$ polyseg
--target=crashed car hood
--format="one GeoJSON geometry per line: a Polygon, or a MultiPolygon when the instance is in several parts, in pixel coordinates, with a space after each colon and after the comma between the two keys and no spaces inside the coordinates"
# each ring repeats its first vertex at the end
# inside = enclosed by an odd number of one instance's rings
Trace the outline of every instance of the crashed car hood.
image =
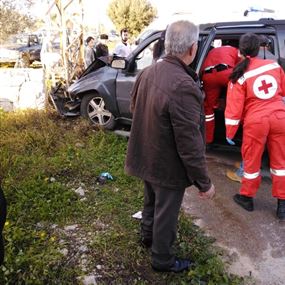
{"type": "Polygon", "coordinates": [[[98,69],[87,74],[80,78],[71,85],[68,89],[69,94],[74,98],[77,94],[92,90],[97,90],[98,92],[101,88],[108,89],[108,85],[109,87],[116,79],[118,72],[118,70],[110,67],[111,66],[103,66],[98,69]]]}
{"type": "Polygon", "coordinates": [[[86,69],[81,75],[80,78],[83,77],[92,72],[99,69],[104,66],[109,65],[108,62],[108,58],[106,57],[99,57],[101,58],[96,58],[86,69]]]}

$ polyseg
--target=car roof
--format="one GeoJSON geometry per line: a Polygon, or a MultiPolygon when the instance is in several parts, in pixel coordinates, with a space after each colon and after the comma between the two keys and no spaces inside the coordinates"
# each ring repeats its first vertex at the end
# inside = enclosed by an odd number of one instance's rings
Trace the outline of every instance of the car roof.
{"type": "Polygon", "coordinates": [[[242,28],[249,27],[247,28],[253,27],[251,28],[265,27],[283,25],[285,25],[285,20],[275,20],[271,18],[262,18],[262,19],[254,21],[243,21],[225,22],[221,22],[211,23],[201,24],[200,26],[200,30],[204,31],[209,30],[213,28],[220,29],[242,28]]]}
{"type": "MultiPolygon", "coordinates": [[[[244,21],[240,21],[222,22],[208,23],[200,24],[199,27],[200,32],[206,31],[207,33],[214,28],[217,30],[224,30],[250,28],[270,28],[283,25],[285,26],[285,20],[277,20],[270,18],[262,18],[258,20],[244,21]]],[[[151,32],[144,37],[142,41],[152,36],[157,33],[161,33],[163,30],[151,30],[151,32]]]]}

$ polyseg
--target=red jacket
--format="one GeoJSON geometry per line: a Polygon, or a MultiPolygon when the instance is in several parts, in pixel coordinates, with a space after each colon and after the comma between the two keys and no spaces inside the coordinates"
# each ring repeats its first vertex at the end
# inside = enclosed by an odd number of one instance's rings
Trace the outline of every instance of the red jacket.
{"type": "Polygon", "coordinates": [[[278,110],[285,110],[285,103],[282,98],[285,96],[285,75],[283,70],[274,60],[264,60],[256,57],[251,59],[249,66],[247,70],[242,77],[240,77],[236,83],[229,82],[227,93],[227,101],[225,113],[226,136],[231,139],[235,136],[237,129],[242,118],[245,124],[247,120],[259,122],[261,117],[266,116],[278,110]]]}
{"type": "Polygon", "coordinates": [[[215,48],[211,50],[210,50],[203,64],[201,69],[202,71],[206,68],[220,64],[226,64],[231,67],[235,66],[239,60],[238,53],[238,49],[234,47],[230,46],[223,46],[215,48]]]}

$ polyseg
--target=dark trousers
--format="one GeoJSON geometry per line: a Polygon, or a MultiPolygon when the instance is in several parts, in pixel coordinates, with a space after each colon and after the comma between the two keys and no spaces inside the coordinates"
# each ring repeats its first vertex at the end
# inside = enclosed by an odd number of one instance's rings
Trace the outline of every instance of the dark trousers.
{"type": "Polygon", "coordinates": [[[184,195],[185,189],[175,189],[158,186],[144,180],[144,206],[141,225],[141,236],[147,239],[152,239],[152,265],[158,268],[166,268],[174,264],[175,258],[173,251],[173,244],[176,239],[178,217],[184,195]]]}

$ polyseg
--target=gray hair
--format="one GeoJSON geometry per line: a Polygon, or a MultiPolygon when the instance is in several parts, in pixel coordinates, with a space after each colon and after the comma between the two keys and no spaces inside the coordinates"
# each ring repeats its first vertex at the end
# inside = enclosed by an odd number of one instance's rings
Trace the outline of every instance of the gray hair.
{"type": "Polygon", "coordinates": [[[166,33],[165,42],[165,46],[166,54],[169,54],[177,56],[178,55],[183,55],[194,43],[198,41],[199,31],[199,27],[194,24],[193,23],[186,20],[179,20],[181,21],[174,22],[170,25],[168,27],[166,33]]]}

